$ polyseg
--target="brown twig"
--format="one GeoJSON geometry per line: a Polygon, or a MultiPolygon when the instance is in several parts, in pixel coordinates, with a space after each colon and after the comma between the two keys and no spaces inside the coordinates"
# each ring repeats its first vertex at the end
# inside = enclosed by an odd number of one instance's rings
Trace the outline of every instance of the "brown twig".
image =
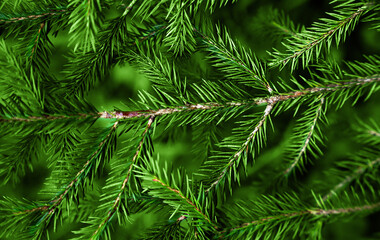
{"type": "Polygon", "coordinates": [[[169,108],[153,110],[122,111],[116,111],[110,112],[106,111],[97,113],[92,113],[86,114],[80,113],[76,115],[62,116],[52,116],[48,115],[36,116],[32,116],[24,118],[20,117],[13,117],[5,119],[0,119],[0,122],[25,121],[25,122],[38,121],[47,121],[72,118],[76,118],[80,119],[87,118],[121,119],[131,119],[143,117],[147,118],[155,116],[167,115],[180,112],[210,110],[220,108],[224,108],[236,106],[242,106],[270,104],[309,96],[315,94],[325,93],[338,91],[338,90],[373,82],[380,82],[380,75],[375,75],[365,78],[361,78],[353,80],[352,81],[339,84],[329,84],[321,87],[307,88],[302,90],[275,95],[263,98],[257,98],[242,102],[213,103],[208,103],[190,104],[169,108]]]}
{"type": "Polygon", "coordinates": [[[51,16],[60,14],[67,11],[66,9],[60,9],[58,10],[54,10],[53,12],[49,12],[40,14],[30,15],[21,17],[17,17],[6,19],[0,19],[0,23],[6,23],[4,24],[10,23],[17,22],[25,20],[33,20],[41,18],[47,16],[51,16]]]}

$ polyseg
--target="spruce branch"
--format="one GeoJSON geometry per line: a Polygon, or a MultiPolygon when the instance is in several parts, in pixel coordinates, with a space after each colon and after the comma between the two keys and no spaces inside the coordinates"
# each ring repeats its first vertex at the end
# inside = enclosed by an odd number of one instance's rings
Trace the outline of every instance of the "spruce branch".
{"type": "Polygon", "coordinates": [[[44,186],[39,193],[47,199],[54,195],[58,192],[60,192],[63,186],[72,180],[71,172],[73,168],[73,166],[70,158],[75,151],[80,147],[78,146],[82,139],[82,136],[76,131],[67,130],[62,132],[57,132],[57,134],[53,134],[46,142],[48,143],[49,147],[47,151],[49,157],[47,160],[49,169],[52,169],[50,176],[45,180],[44,186]],[[58,147],[56,143],[60,143],[58,147]]]}
{"type": "Polygon", "coordinates": [[[154,176],[152,180],[152,181],[156,182],[160,184],[165,188],[174,193],[180,198],[186,201],[187,204],[191,205],[198,214],[211,225],[216,229],[217,229],[217,227],[210,219],[206,214],[202,212],[202,210],[198,208],[198,206],[187,197],[179,190],[171,187],[158,178],[159,177],[154,176]]]}
{"type": "Polygon", "coordinates": [[[181,221],[177,221],[175,222],[171,222],[164,224],[160,224],[160,225],[148,230],[148,232],[141,238],[138,239],[143,240],[147,240],[164,239],[168,239],[166,240],[173,239],[183,239],[186,237],[185,234],[183,227],[180,226],[181,221]]]}
{"type": "Polygon", "coordinates": [[[37,29],[41,26],[41,22],[47,25],[46,29],[56,34],[57,33],[66,27],[70,11],[66,6],[57,5],[51,6],[46,3],[30,2],[22,2],[14,7],[6,5],[0,14],[0,27],[1,31],[0,35],[6,39],[19,38],[25,40],[29,40],[31,34],[34,34],[35,29],[37,29]]]}
{"type": "MultiPolygon", "coordinates": [[[[112,141],[114,141],[115,133],[118,122],[116,121],[111,127],[109,132],[102,140],[99,144],[97,148],[91,155],[81,169],[75,176],[66,186],[63,191],[56,195],[50,202],[43,206],[34,208],[28,209],[23,210],[24,213],[32,213],[38,211],[42,211],[40,213],[38,222],[36,224],[32,233],[34,238],[39,238],[43,235],[52,219],[54,220],[54,225],[57,221],[57,217],[53,217],[60,214],[62,206],[62,203],[66,198],[68,201],[76,198],[77,191],[77,187],[81,185],[89,175],[92,175],[92,171],[96,171],[99,166],[101,161],[105,161],[107,156],[109,159],[114,147],[112,141]],[[110,144],[111,146],[111,150],[109,150],[110,144]]],[[[22,214],[21,212],[17,212],[17,214],[22,214]]]]}
{"type": "MultiPolygon", "coordinates": [[[[316,140],[320,142],[321,137],[318,136],[318,130],[317,121],[320,120],[321,116],[323,113],[323,106],[325,101],[322,96],[318,105],[316,105],[316,108],[311,107],[306,111],[304,113],[304,117],[299,120],[299,125],[295,127],[295,131],[300,134],[294,136],[291,148],[297,148],[297,151],[294,152],[290,150],[293,154],[290,155],[291,159],[291,165],[282,173],[286,176],[290,174],[293,170],[296,167],[304,164],[302,160],[304,160],[306,154],[306,150],[312,148],[316,149],[319,152],[321,152],[317,146],[316,140]]],[[[313,153],[313,151],[310,152],[313,153]]]]}
{"type": "Polygon", "coordinates": [[[94,167],[94,162],[96,159],[100,154],[106,145],[107,141],[110,141],[112,134],[115,134],[116,128],[118,124],[117,120],[111,128],[110,132],[106,135],[104,139],[99,143],[98,147],[91,155],[82,168],[75,176],[73,180],[67,185],[62,193],[56,197],[50,202],[54,204],[50,207],[49,214],[53,214],[55,210],[61,203],[65,198],[70,191],[83,179],[89,174],[88,170],[94,167]]]}
{"type": "Polygon", "coordinates": [[[49,9],[45,12],[41,11],[39,11],[39,14],[31,14],[23,16],[16,17],[8,16],[0,18],[0,24],[2,23],[6,24],[15,23],[22,21],[29,20],[34,20],[50,16],[60,15],[68,10],[64,8],[63,9],[59,8],[55,9],[49,9]]]}
{"type": "Polygon", "coordinates": [[[293,21],[292,21],[290,16],[283,11],[275,8],[269,7],[263,7],[258,13],[258,14],[254,19],[255,25],[253,31],[264,34],[265,39],[272,39],[273,42],[276,43],[290,37],[297,37],[297,33],[298,33],[304,30],[304,26],[297,24],[293,21]]]}
{"type": "MultiPolygon", "coordinates": [[[[380,4],[372,0],[332,0],[333,11],[307,28],[294,22],[283,12],[259,6],[256,17],[233,16],[227,25],[239,28],[230,31],[212,21],[226,15],[223,9],[214,13],[214,9],[232,4],[236,0],[151,0],[147,1],[83,0],[4,0],[0,5],[0,136],[0,176],[6,185],[0,191],[16,196],[0,198],[0,239],[44,239],[57,238],[50,233],[68,225],[77,239],[111,239],[119,235],[119,228],[127,227],[135,214],[147,216],[154,224],[144,231],[137,230],[142,239],[291,239],[321,239],[329,229],[328,223],[337,219],[345,220],[376,213],[380,210],[379,171],[380,133],[375,106],[368,106],[376,102],[380,88],[380,57],[374,54],[364,57],[366,61],[345,61],[344,56],[359,57],[358,52],[339,48],[352,31],[355,41],[358,22],[369,22],[359,31],[365,35],[373,28],[378,29],[380,4]],[[133,96],[124,105],[99,111],[97,106],[113,104],[120,93],[104,98],[97,91],[104,92],[107,87],[95,88],[98,83],[105,84],[108,76],[123,87],[124,97],[133,96]],[[328,149],[324,136],[331,133],[337,141],[343,138],[339,130],[348,115],[352,121],[355,115],[362,117],[337,147],[322,154],[321,144],[328,149]],[[41,195],[30,201],[18,197],[34,191],[19,192],[31,176],[41,195]],[[144,80],[141,84],[150,88],[132,92],[127,80],[132,74],[144,80]],[[320,166],[337,162],[323,177],[308,162],[317,158],[320,166]],[[228,32],[235,32],[256,46],[254,53],[228,32]],[[299,170],[304,175],[306,182],[286,177],[299,170]],[[356,147],[347,158],[339,161],[341,153],[352,146],[356,147]],[[273,49],[268,63],[260,57],[265,49],[273,49]],[[290,182],[285,185],[272,179],[276,173],[290,182]],[[285,161],[280,157],[291,135],[285,161]],[[330,123],[337,124],[326,133],[321,126],[330,123]],[[334,57],[327,56],[334,42],[339,49],[334,49],[334,57]],[[60,56],[62,48],[69,52],[66,60],[60,56]],[[165,150],[172,143],[177,144],[172,152],[165,150]],[[63,75],[54,73],[63,64],[63,75]],[[12,182],[17,184],[14,192],[8,187],[12,182]],[[295,125],[290,130],[285,124],[295,121],[295,125]],[[37,180],[48,174],[43,184],[37,180]],[[182,144],[191,138],[194,144],[182,144]],[[270,124],[273,128],[273,134],[267,131],[270,124]],[[283,49],[275,48],[282,41],[283,49]],[[335,108],[343,114],[334,114],[335,108]]],[[[375,50],[370,41],[354,42],[367,44],[364,49],[375,50]]],[[[242,9],[235,7],[229,13],[240,13],[242,9]]],[[[139,237],[129,231],[127,238],[139,237]]],[[[307,4],[296,7],[302,10],[307,4]]]]}
{"type": "Polygon", "coordinates": [[[196,41],[193,35],[193,29],[191,21],[191,17],[187,11],[185,3],[180,1],[172,1],[169,12],[167,18],[169,19],[169,23],[167,27],[167,31],[166,35],[164,39],[164,43],[169,49],[169,50],[174,52],[174,55],[181,55],[185,53],[192,53],[195,49],[195,45],[196,41]]]}
{"type": "Polygon", "coordinates": [[[13,142],[7,144],[3,144],[1,151],[8,154],[2,156],[2,159],[0,165],[0,174],[3,178],[2,184],[6,184],[9,182],[15,183],[19,182],[20,178],[25,175],[27,169],[33,170],[33,166],[32,163],[38,158],[39,154],[37,150],[40,145],[41,140],[41,136],[36,132],[32,132],[22,137],[19,137],[13,142]],[[16,149],[12,148],[15,144],[17,147],[16,149]],[[13,152],[9,152],[10,149],[13,152]]]}
{"type": "MultiPolygon", "coordinates": [[[[36,112],[40,112],[42,108],[41,96],[40,91],[38,80],[34,78],[27,69],[23,67],[24,63],[11,53],[15,49],[8,46],[4,40],[0,42],[0,49],[3,60],[0,64],[0,68],[6,75],[0,77],[0,81],[2,84],[0,88],[3,92],[2,98],[9,99],[9,100],[13,97],[17,97],[19,102],[18,106],[13,106],[20,109],[22,105],[25,106],[29,105],[28,109],[22,109],[26,111],[23,115],[26,114],[30,114],[31,110],[36,112]]],[[[13,105],[9,105],[10,107],[13,105]]]]}
{"type": "Polygon", "coordinates": [[[181,100],[184,102],[188,101],[184,95],[186,83],[186,79],[180,81],[178,71],[174,62],[170,62],[165,59],[161,53],[156,53],[153,49],[151,54],[144,54],[141,49],[139,52],[132,52],[128,53],[125,57],[131,59],[129,60],[134,66],[138,67],[139,71],[150,79],[152,83],[154,90],[159,94],[165,95],[170,94],[174,96],[176,95],[180,96],[181,100]]]}
{"type": "Polygon", "coordinates": [[[40,38],[41,38],[42,30],[45,26],[45,22],[42,22],[39,29],[38,30],[37,36],[34,42],[33,47],[32,49],[30,58],[33,58],[35,52],[37,48],[40,38]]]}
{"type": "Polygon", "coordinates": [[[96,37],[103,20],[102,11],[102,6],[100,0],[69,0],[69,6],[74,8],[70,15],[70,19],[69,23],[71,24],[70,31],[71,35],[70,40],[70,44],[75,44],[74,51],[79,48],[83,48],[84,52],[91,50],[96,51],[96,37]]]}
{"type": "Polygon", "coordinates": [[[273,27],[278,29],[278,31],[287,36],[295,37],[295,38],[299,37],[296,34],[300,32],[300,26],[295,25],[293,21],[287,16],[282,12],[281,12],[274,10],[272,14],[274,15],[273,18],[273,20],[269,22],[273,27]]]}
{"type": "Polygon", "coordinates": [[[132,172],[133,168],[135,165],[139,157],[140,158],[141,157],[142,149],[146,136],[152,125],[154,120],[154,116],[153,116],[149,118],[149,119],[145,129],[142,135],[142,138],[138,145],[136,152],[133,157],[132,159],[125,178],[123,182],[115,200],[111,208],[101,222],[93,234],[92,233],[91,239],[97,239],[100,237],[112,218],[119,211],[120,203],[121,205],[122,196],[125,191],[127,184],[130,184],[130,179],[132,172]]]}
{"type": "Polygon", "coordinates": [[[368,162],[367,165],[361,166],[356,169],[350,174],[346,176],[343,180],[332,188],[329,193],[328,193],[322,197],[322,201],[324,202],[328,200],[335,194],[347,186],[352,182],[357,179],[362,175],[369,169],[372,168],[377,168],[380,163],[380,158],[378,158],[374,160],[368,162]]]}
{"type": "Polygon", "coordinates": [[[357,140],[358,142],[363,143],[369,144],[371,146],[375,146],[380,143],[380,128],[378,124],[374,119],[370,119],[370,123],[365,123],[362,121],[358,122],[360,123],[354,128],[358,131],[357,140]]]}
{"type": "Polygon", "coordinates": [[[0,122],[24,121],[28,122],[39,121],[51,121],[61,119],[68,119],[73,118],[77,119],[90,118],[115,119],[131,119],[143,117],[148,118],[152,116],[156,116],[169,115],[174,113],[190,111],[205,110],[209,110],[217,108],[224,108],[236,106],[263,105],[274,104],[278,102],[282,102],[294,99],[311,97],[311,96],[323,93],[333,93],[342,90],[344,90],[368,84],[375,84],[380,81],[380,76],[376,75],[363,78],[353,79],[349,81],[334,83],[311,88],[306,88],[296,91],[284,93],[262,98],[255,98],[247,101],[237,102],[215,103],[209,103],[189,104],[168,108],[153,110],[120,111],[107,111],[95,113],[79,113],[68,116],[69,115],[49,115],[45,114],[41,116],[17,117],[5,117],[0,118],[0,122]]]}
{"type": "Polygon", "coordinates": [[[172,207],[173,212],[172,216],[176,213],[187,218],[179,218],[181,221],[186,219],[188,224],[193,227],[202,235],[206,232],[214,232],[218,227],[217,223],[214,220],[214,202],[205,195],[203,185],[198,183],[194,179],[190,179],[183,169],[178,169],[177,174],[168,174],[170,171],[167,166],[161,167],[158,160],[151,157],[144,159],[144,166],[136,166],[137,177],[143,180],[142,183],[143,189],[153,196],[162,199],[167,204],[172,207]]]}
{"type": "Polygon", "coordinates": [[[203,43],[207,46],[206,50],[210,53],[210,60],[212,61],[213,65],[226,74],[226,77],[232,80],[237,81],[252,87],[259,89],[265,89],[270,93],[274,92],[265,78],[264,70],[262,65],[251,52],[247,50],[237,42],[235,43],[229,35],[226,29],[222,30],[217,26],[216,30],[218,38],[210,37],[201,32],[195,28],[193,28],[196,33],[202,37],[203,43]]]}
{"type": "Polygon", "coordinates": [[[306,216],[314,216],[318,218],[331,215],[341,215],[370,211],[380,208],[380,202],[370,204],[366,205],[356,206],[346,208],[330,209],[317,209],[305,210],[296,212],[286,213],[270,216],[266,216],[266,217],[251,221],[251,222],[244,223],[238,226],[219,232],[220,234],[225,235],[236,231],[237,232],[242,231],[243,229],[257,226],[265,224],[272,221],[280,221],[291,220],[292,218],[296,218],[306,216]]]}
{"type": "Polygon", "coordinates": [[[302,62],[302,67],[306,67],[313,59],[317,59],[320,54],[323,47],[327,45],[327,51],[329,51],[332,42],[335,36],[337,46],[341,40],[345,40],[347,33],[353,29],[361,16],[370,10],[373,3],[367,2],[356,3],[352,0],[350,1],[345,1],[336,6],[336,12],[328,14],[336,19],[332,19],[323,18],[321,22],[314,23],[312,27],[305,30],[297,34],[296,37],[291,37],[287,39],[287,42],[283,43],[286,49],[285,53],[279,51],[274,48],[274,52],[270,53],[273,58],[270,64],[272,66],[279,66],[283,67],[290,63],[291,65],[291,70],[295,69],[300,58],[302,62]]]}
{"type": "Polygon", "coordinates": [[[129,14],[135,2],[131,1],[129,9],[128,7],[122,15],[108,21],[106,27],[100,32],[98,37],[94,43],[95,45],[95,49],[84,54],[80,53],[74,53],[65,71],[68,77],[64,82],[65,86],[70,88],[70,92],[75,93],[83,94],[92,89],[96,82],[102,80],[109,72],[109,68],[113,65],[115,54],[118,54],[122,46],[127,42],[126,38],[130,34],[127,28],[128,26],[128,21],[129,14]],[[82,66],[80,69],[77,69],[78,64],[82,66]]]}
{"type": "Polygon", "coordinates": [[[377,197],[370,201],[363,200],[354,192],[351,193],[345,192],[343,198],[335,198],[334,201],[330,201],[326,204],[318,200],[321,196],[314,195],[315,200],[319,203],[317,207],[306,204],[299,197],[294,194],[278,194],[274,196],[269,195],[265,195],[249,202],[235,202],[233,207],[226,208],[227,213],[231,222],[225,221],[228,226],[218,232],[220,239],[231,239],[242,238],[249,239],[254,237],[283,238],[294,236],[305,236],[307,230],[317,222],[328,221],[335,218],[355,216],[359,214],[364,215],[372,213],[379,209],[380,203],[377,197]],[[242,218],[255,219],[241,224],[242,218]]]}
{"type": "Polygon", "coordinates": [[[268,103],[259,122],[256,125],[254,129],[240,148],[232,157],[223,169],[218,177],[211,185],[207,190],[206,188],[206,192],[208,192],[213,188],[217,186],[220,182],[226,175],[229,170],[235,165],[238,165],[239,160],[244,152],[248,153],[248,147],[251,142],[255,141],[255,138],[259,132],[269,116],[271,112],[274,105],[274,103],[268,103]]]}
{"type": "Polygon", "coordinates": [[[147,32],[146,30],[143,34],[136,37],[137,41],[133,43],[133,45],[137,45],[140,44],[148,39],[150,39],[162,33],[167,30],[167,25],[163,24],[155,26],[153,28],[148,30],[147,32]]]}

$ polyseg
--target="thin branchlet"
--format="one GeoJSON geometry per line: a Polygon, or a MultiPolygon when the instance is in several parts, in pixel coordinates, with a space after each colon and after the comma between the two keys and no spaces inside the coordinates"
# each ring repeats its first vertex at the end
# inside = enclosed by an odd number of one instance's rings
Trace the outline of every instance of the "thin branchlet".
{"type": "Polygon", "coordinates": [[[183,199],[190,205],[194,208],[196,212],[198,212],[209,224],[213,226],[214,229],[217,229],[217,227],[203,211],[194,203],[188,198],[179,190],[171,187],[155,176],[153,179],[153,181],[158,183],[162,185],[162,186],[178,195],[179,197],[183,199]]]}
{"type": "Polygon", "coordinates": [[[147,134],[153,123],[155,117],[153,116],[149,118],[149,119],[145,129],[142,135],[142,138],[138,145],[136,152],[133,157],[131,161],[131,163],[121,187],[119,192],[111,208],[108,212],[106,217],[104,219],[99,225],[95,232],[92,235],[91,239],[94,238],[109,221],[114,215],[118,210],[119,208],[122,197],[122,195],[128,183],[134,166],[141,153],[144,142],[144,140],[147,134]]]}
{"type": "Polygon", "coordinates": [[[194,27],[193,30],[195,32],[201,36],[204,41],[212,46],[217,49],[225,55],[227,56],[243,68],[244,70],[245,71],[255,79],[263,83],[264,86],[270,94],[274,91],[273,90],[270,86],[269,84],[265,83],[265,80],[261,78],[255,73],[254,74],[253,70],[242,61],[236,58],[234,55],[227,51],[219,47],[219,45],[212,39],[194,27]]]}
{"type": "Polygon", "coordinates": [[[8,18],[9,19],[0,19],[0,23],[6,23],[4,24],[18,22],[28,20],[33,20],[42,18],[48,16],[52,16],[61,14],[67,11],[67,9],[53,9],[48,12],[39,14],[33,14],[25,16],[8,18]]]}
{"type": "Polygon", "coordinates": [[[244,223],[238,226],[218,232],[222,235],[229,232],[238,231],[245,228],[259,225],[264,224],[271,221],[277,221],[297,217],[310,215],[308,216],[326,216],[333,215],[348,214],[358,212],[368,211],[376,209],[380,207],[380,202],[372,204],[345,208],[331,209],[320,209],[306,210],[281,214],[264,217],[250,222],[244,223]]]}
{"type": "Polygon", "coordinates": [[[284,171],[284,175],[288,175],[298,164],[305,152],[310,142],[316,126],[318,118],[320,117],[322,111],[322,107],[324,102],[324,98],[322,98],[319,106],[315,112],[315,116],[309,130],[306,138],[300,150],[290,166],[284,171]]]}
{"type": "Polygon", "coordinates": [[[329,199],[336,193],[342,189],[353,181],[358,178],[365,173],[368,168],[371,168],[380,164],[380,158],[378,158],[374,160],[369,162],[367,165],[359,167],[351,174],[346,176],[343,180],[332,188],[329,193],[328,193],[322,197],[322,201],[325,202],[329,199]]]}
{"type": "Polygon", "coordinates": [[[220,182],[224,177],[228,171],[236,162],[236,161],[241,155],[245,150],[247,151],[249,143],[255,138],[257,134],[260,130],[261,129],[274,106],[274,101],[273,103],[269,103],[266,107],[260,121],[257,123],[254,129],[240,148],[233,156],[228,163],[223,169],[223,170],[218,177],[211,185],[207,190],[206,188],[206,192],[208,192],[213,188],[219,184],[220,182]]]}
{"type": "MultiPolygon", "coordinates": [[[[116,128],[119,122],[115,122],[111,128],[110,132],[107,135],[99,144],[97,149],[92,154],[80,170],[73,179],[65,188],[63,192],[59,194],[53,199],[45,206],[28,209],[21,211],[26,213],[38,211],[47,211],[47,214],[43,215],[43,219],[47,219],[54,214],[56,210],[61,204],[69,192],[72,191],[75,185],[79,180],[83,174],[85,174],[86,170],[100,150],[112,133],[116,128]]],[[[17,212],[17,214],[21,214],[21,212],[17,212]]]]}
{"type": "Polygon", "coordinates": [[[39,42],[41,35],[43,27],[44,29],[45,23],[46,22],[42,22],[40,25],[40,27],[38,31],[37,36],[36,38],[32,49],[30,58],[32,59],[33,57],[39,42]]]}
{"type": "MultiPolygon", "coordinates": [[[[306,52],[307,51],[313,48],[330,37],[334,34],[340,29],[344,28],[346,25],[350,24],[350,22],[355,20],[355,19],[360,17],[367,9],[373,3],[367,3],[357,9],[357,10],[347,17],[339,21],[336,25],[336,26],[329,29],[324,33],[314,40],[308,43],[301,47],[297,46],[299,49],[289,56],[283,59],[282,59],[281,63],[282,65],[286,65],[289,61],[296,59],[306,52]]],[[[298,37],[295,39],[299,39],[298,37]]]]}

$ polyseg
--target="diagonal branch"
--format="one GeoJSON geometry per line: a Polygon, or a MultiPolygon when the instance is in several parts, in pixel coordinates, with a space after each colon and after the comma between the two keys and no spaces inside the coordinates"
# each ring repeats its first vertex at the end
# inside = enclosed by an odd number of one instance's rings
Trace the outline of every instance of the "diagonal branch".
{"type": "Polygon", "coordinates": [[[312,125],[311,125],[306,138],[298,154],[294,159],[291,165],[284,171],[284,175],[286,175],[290,173],[298,164],[305,152],[310,142],[316,126],[318,120],[320,116],[322,111],[322,107],[324,103],[324,98],[322,98],[321,101],[320,105],[317,109],[315,113],[315,117],[314,117],[312,125]]]}
{"type": "Polygon", "coordinates": [[[65,189],[65,191],[53,200],[51,202],[55,203],[52,205],[55,207],[59,205],[67,194],[73,187],[76,182],[82,177],[87,174],[86,171],[89,166],[99,153],[107,140],[116,129],[118,122],[115,122],[112,127],[110,132],[108,134],[104,139],[99,145],[96,151],[92,154],[87,162],[83,165],[82,169],[78,172],[73,180],[69,183],[65,189]]]}
{"type": "Polygon", "coordinates": [[[330,197],[331,197],[337,192],[346,186],[359,177],[364,174],[366,170],[380,164],[380,158],[378,158],[370,162],[365,166],[362,166],[358,168],[351,174],[347,176],[338,184],[333,187],[334,188],[330,190],[330,192],[325,195],[322,199],[323,202],[327,201],[330,197]]]}
{"type": "Polygon", "coordinates": [[[37,36],[34,42],[34,43],[31,53],[30,59],[32,59],[34,55],[34,53],[36,50],[38,46],[42,31],[43,27],[44,29],[45,23],[46,22],[42,22],[40,25],[40,27],[37,33],[37,36]]]}
{"type": "Polygon", "coordinates": [[[148,132],[151,127],[154,120],[154,116],[153,116],[149,118],[147,125],[144,132],[143,132],[141,141],[139,143],[136,152],[133,157],[131,163],[131,164],[127,172],[126,177],[123,182],[119,192],[116,198],[110,211],[108,211],[107,215],[99,225],[95,232],[92,234],[91,239],[92,239],[105,228],[106,224],[111,220],[114,215],[118,210],[120,205],[122,195],[129,181],[132,171],[133,167],[140,156],[145,138],[148,132]]]}
{"type": "Polygon", "coordinates": [[[265,80],[264,80],[257,74],[242,60],[234,56],[231,52],[224,48],[218,45],[214,40],[198,30],[199,29],[193,28],[193,31],[200,35],[204,41],[206,43],[210,45],[214,48],[216,49],[224,55],[228,57],[231,61],[242,67],[246,73],[253,77],[252,78],[257,80],[262,83],[269,93],[273,93],[273,90],[265,80]]]}
{"type": "Polygon", "coordinates": [[[303,47],[301,50],[297,51],[292,55],[288,57],[283,60],[283,64],[285,64],[290,60],[294,58],[296,58],[302,54],[306,51],[312,48],[324,40],[328,37],[332,35],[339,29],[343,27],[348,23],[360,15],[365,9],[366,8],[360,8],[350,16],[341,21],[337,26],[333,28],[326,32],[318,38],[304,46],[303,47]]]}
{"type": "MultiPolygon", "coordinates": [[[[208,223],[214,227],[214,229],[217,229],[217,227],[210,219],[206,214],[202,212],[202,210],[198,208],[196,204],[194,203],[188,198],[179,190],[171,187],[163,182],[155,176],[153,179],[154,182],[157,182],[167,189],[173,192],[177,195],[182,199],[184,200],[195,209],[195,211],[205,219],[208,223]]],[[[186,216],[182,216],[178,219],[182,221],[185,217],[186,216]]]]}
{"type": "Polygon", "coordinates": [[[28,209],[21,212],[13,213],[16,214],[28,213],[30,212],[41,211],[46,212],[40,220],[39,222],[41,223],[47,221],[48,221],[49,218],[53,216],[57,209],[61,204],[62,202],[69,193],[71,191],[74,189],[75,185],[81,178],[85,177],[88,173],[88,169],[91,165],[91,164],[99,153],[107,140],[116,129],[118,122],[115,122],[111,128],[111,129],[107,136],[100,142],[96,151],[94,152],[83,166],[81,170],[77,173],[73,180],[66,186],[64,191],[58,195],[46,205],[41,207],[37,207],[32,209],[28,209]]]}
{"type": "MultiPolygon", "coordinates": [[[[328,41],[332,38],[334,34],[342,35],[344,40],[345,36],[345,32],[349,29],[351,23],[355,24],[358,19],[367,11],[369,6],[373,5],[373,3],[369,2],[364,4],[356,9],[352,9],[345,17],[343,16],[339,19],[340,15],[339,10],[336,12],[329,15],[339,18],[338,19],[329,21],[325,19],[323,23],[315,23],[315,26],[296,35],[299,37],[294,37],[295,42],[289,40],[289,44],[286,43],[285,45],[288,49],[288,53],[280,54],[282,53],[275,53],[277,59],[273,60],[272,65],[280,65],[280,64],[284,66],[291,61],[293,62],[303,55],[306,54],[319,46],[326,41],[328,41]]],[[[304,65],[310,61],[310,57],[307,55],[303,61],[304,65]]],[[[317,48],[317,56],[319,55],[319,51],[317,48]]],[[[337,39],[337,45],[339,42],[338,37],[337,39]]],[[[292,64],[292,69],[294,67],[292,64]]]]}
{"type": "Polygon", "coordinates": [[[250,142],[254,140],[255,137],[265,122],[271,111],[275,103],[271,103],[267,105],[265,110],[261,119],[257,124],[254,129],[240,148],[233,156],[225,167],[219,176],[216,181],[214,181],[211,185],[205,192],[209,192],[212,188],[219,184],[219,183],[224,177],[228,171],[235,163],[237,159],[239,159],[240,155],[247,149],[250,142]]]}

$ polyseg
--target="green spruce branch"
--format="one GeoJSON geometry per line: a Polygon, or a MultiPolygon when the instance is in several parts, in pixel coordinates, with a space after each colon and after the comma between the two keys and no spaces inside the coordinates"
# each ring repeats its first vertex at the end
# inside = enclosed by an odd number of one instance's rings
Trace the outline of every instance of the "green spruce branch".
{"type": "Polygon", "coordinates": [[[378,167],[378,164],[380,164],[380,158],[378,158],[376,159],[371,161],[366,164],[368,165],[358,167],[355,171],[348,175],[340,182],[331,189],[330,192],[323,196],[322,200],[325,201],[332,197],[332,196],[338,192],[343,189],[352,182],[357,179],[361,176],[369,169],[378,167]]]}
{"type": "Polygon", "coordinates": [[[346,208],[330,209],[324,210],[326,209],[319,209],[307,210],[295,212],[281,214],[273,216],[267,216],[263,218],[251,221],[252,222],[245,223],[230,229],[221,231],[220,234],[228,236],[228,234],[232,234],[236,232],[242,231],[242,229],[249,228],[259,225],[267,224],[268,222],[281,221],[297,218],[303,218],[307,216],[317,217],[320,218],[333,215],[342,215],[368,211],[379,208],[380,206],[380,202],[367,205],[357,206],[346,208]]]}
{"type": "Polygon", "coordinates": [[[108,223],[119,210],[123,194],[126,189],[131,177],[132,172],[133,168],[136,164],[137,160],[141,157],[144,141],[148,132],[152,126],[154,119],[154,117],[150,117],[143,133],[142,139],[139,143],[135,154],[134,154],[129,167],[127,173],[115,200],[111,208],[108,212],[107,214],[101,222],[98,227],[93,234],[92,233],[91,239],[95,237],[96,236],[101,236],[101,234],[105,229],[108,223]]]}
{"type": "MultiPolygon", "coordinates": [[[[344,61],[345,51],[340,48],[350,33],[357,36],[355,31],[361,22],[368,22],[377,30],[379,4],[375,1],[332,1],[334,11],[308,27],[290,20],[288,6],[279,11],[263,6],[250,18],[236,16],[243,24],[237,25],[230,21],[224,26],[212,22],[230,11],[235,14],[241,10],[238,2],[225,0],[186,1],[168,0],[136,1],[63,0],[12,1],[6,0],[0,6],[0,173],[6,197],[0,200],[0,239],[44,239],[57,238],[90,239],[111,239],[120,234],[131,234],[123,238],[157,239],[321,239],[326,236],[340,236],[328,223],[335,220],[350,221],[376,217],[380,209],[379,149],[380,135],[376,102],[380,88],[380,57],[370,53],[361,61],[344,61]],[[148,82],[146,89],[131,93],[122,89],[126,102],[123,107],[98,107],[101,93],[91,94],[112,82],[114,70],[124,67],[148,82]],[[44,181],[35,190],[39,195],[20,197],[21,191],[29,176],[43,175],[44,181]],[[54,51],[62,35],[68,57],[63,61],[56,63],[60,51],[54,51]],[[151,228],[132,221],[137,215],[149,220],[151,228]],[[334,41],[340,55],[328,56],[334,41]],[[130,227],[139,232],[138,236],[130,231],[118,231],[130,227]],[[171,154],[164,149],[172,144],[176,147],[171,154]],[[258,40],[263,47],[261,53],[255,45],[258,40]],[[244,40],[245,44],[238,41],[240,31],[244,40]],[[61,233],[66,227],[71,228],[69,233],[61,233]],[[237,29],[226,29],[231,25],[237,29]]],[[[108,95],[106,100],[114,103],[114,96],[108,95]]],[[[372,49],[368,40],[366,48],[372,49]]]]}
{"type": "Polygon", "coordinates": [[[290,166],[283,172],[285,176],[292,172],[295,167],[304,165],[303,159],[306,154],[306,150],[312,146],[317,149],[319,153],[322,151],[317,148],[314,138],[317,133],[318,129],[317,123],[323,113],[324,98],[322,97],[320,100],[318,105],[316,105],[316,108],[311,108],[305,113],[304,118],[299,119],[299,126],[295,127],[295,131],[299,133],[302,132],[299,136],[294,137],[295,147],[298,148],[297,151],[290,150],[291,153],[295,153],[295,156],[291,155],[292,157],[290,166]],[[301,136],[299,144],[297,141],[301,136]],[[311,114],[311,117],[306,114],[311,114]],[[302,130],[305,129],[305,131],[302,130]]]}
{"type": "Polygon", "coordinates": [[[154,110],[121,111],[117,111],[109,112],[107,111],[95,113],[80,113],[70,116],[61,115],[63,116],[51,116],[47,115],[41,116],[31,116],[26,118],[18,117],[2,118],[0,121],[8,122],[17,121],[50,121],[69,118],[74,118],[78,119],[85,118],[121,119],[127,119],[145,117],[145,118],[164,115],[169,115],[174,113],[190,111],[204,110],[204,111],[216,108],[227,108],[233,106],[256,105],[273,105],[276,103],[305,97],[305,98],[323,93],[331,93],[336,91],[348,89],[357,86],[380,82],[380,77],[376,75],[374,76],[369,76],[365,78],[357,79],[335,84],[328,84],[328,85],[311,88],[306,88],[298,91],[283,93],[265,98],[258,98],[242,102],[212,103],[208,103],[190,104],[186,105],[154,110]]]}
{"type": "Polygon", "coordinates": [[[289,39],[289,43],[284,43],[288,53],[283,53],[275,49],[271,54],[273,57],[271,64],[274,66],[281,66],[283,67],[289,63],[291,64],[291,70],[295,69],[298,59],[301,59],[303,68],[307,66],[309,62],[313,60],[313,52],[315,52],[315,59],[319,56],[323,47],[326,46],[328,51],[335,36],[337,46],[342,40],[344,41],[348,32],[354,28],[360,17],[370,10],[374,3],[368,2],[357,3],[354,1],[345,1],[336,6],[336,12],[328,14],[337,19],[335,20],[325,18],[320,22],[316,22],[313,27],[305,30],[294,37],[289,39]]]}

